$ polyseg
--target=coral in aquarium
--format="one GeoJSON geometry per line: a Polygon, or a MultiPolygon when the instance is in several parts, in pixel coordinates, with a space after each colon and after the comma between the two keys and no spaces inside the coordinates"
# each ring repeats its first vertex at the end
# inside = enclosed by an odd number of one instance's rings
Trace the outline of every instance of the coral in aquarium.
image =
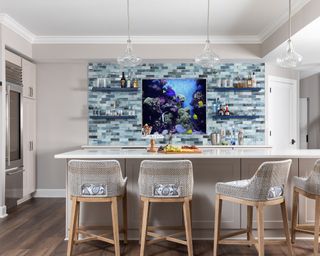
{"type": "Polygon", "coordinates": [[[177,134],[206,134],[206,81],[203,79],[159,79],[149,80],[143,80],[143,96],[142,100],[143,106],[143,125],[147,124],[153,127],[152,133],[166,134],[170,133],[177,134]]]}

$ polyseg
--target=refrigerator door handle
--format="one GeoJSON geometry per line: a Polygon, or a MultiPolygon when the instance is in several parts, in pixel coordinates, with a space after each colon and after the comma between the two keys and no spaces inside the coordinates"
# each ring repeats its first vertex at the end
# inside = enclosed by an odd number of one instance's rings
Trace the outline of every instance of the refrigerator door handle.
{"type": "Polygon", "coordinates": [[[10,176],[15,175],[21,173],[25,171],[25,169],[21,169],[23,168],[16,170],[18,171],[12,172],[7,172],[6,175],[10,176]]]}
{"type": "Polygon", "coordinates": [[[10,158],[10,149],[11,151],[10,145],[11,141],[10,140],[11,135],[10,132],[10,85],[7,85],[6,102],[6,110],[7,114],[6,127],[6,138],[7,154],[7,166],[10,166],[11,159],[10,158]]]}

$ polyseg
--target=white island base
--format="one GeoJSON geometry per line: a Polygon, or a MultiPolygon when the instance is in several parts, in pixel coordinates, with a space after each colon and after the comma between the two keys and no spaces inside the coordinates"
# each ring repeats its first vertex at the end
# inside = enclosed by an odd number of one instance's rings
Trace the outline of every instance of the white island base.
{"type": "MultiPolygon", "coordinates": [[[[143,149],[84,149],[56,155],[56,159],[64,159],[68,161],[72,159],[117,159],[121,164],[123,175],[128,177],[127,189],[128,197],[128,217],[129,239],[138,239],[140,220],[140,204],[138,186],[139,167],[142,160],[147,159],[188,159],[192,161],[194,170],[194,191],[192,203],[192,217],[193,239],[213,239],[215,186],[216,182],[225,182],[234,180],[250,178],[262,162],[276,160],[289,159],[293,160],[290,172],[286,195],[289,216],[291,220],[292,176],[305,176],[312,170],[315,161],[320,157],[320,150],[273,151],[272,149],[203,149],[203,153],[197,154],[170,154],[148,153],[143,149]]],[[[183,225],[182,210],[181,206],[174,204],[154,204],[151,208],[150,221],[151,225],[174,226],[183,225]]],[[[111,226],[111,209],[104,204],[97,204],[91,203],[82,205],[81,210],[81,224],[93,226],[98,225],[111,226]]],[[[221,228],[228,230],[246,228],[246,207],[226,202],[223,206],[221,228]]],[[[278,238],[283,236],[280,207],[266,207],[265,212],[265,221],[266,237],[278,238]]],[[[312,202],[302,199],[299,205],[299,223],[313,223],[314,207],[312,202]]],[[[67,229],[69,223],[70,203],[69,195],[66,195],[66,238],[68,234],[67,229]]],[[[254,213],[254,227],[256,226],[254,213]]]]}

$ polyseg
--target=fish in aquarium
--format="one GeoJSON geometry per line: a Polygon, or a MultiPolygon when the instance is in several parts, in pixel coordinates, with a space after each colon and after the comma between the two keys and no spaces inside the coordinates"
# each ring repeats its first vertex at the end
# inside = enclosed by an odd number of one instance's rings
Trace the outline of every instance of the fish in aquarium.
{"type": "Polygon", "coordinates": [[[152,133],[157,133],[165,135],[170,133],[175,134],[206,134],[206,79],[146,79],[142,81],[143,98],[142,96],[142,107],[143,125],[147,124],[153,127],[152,133]]]}

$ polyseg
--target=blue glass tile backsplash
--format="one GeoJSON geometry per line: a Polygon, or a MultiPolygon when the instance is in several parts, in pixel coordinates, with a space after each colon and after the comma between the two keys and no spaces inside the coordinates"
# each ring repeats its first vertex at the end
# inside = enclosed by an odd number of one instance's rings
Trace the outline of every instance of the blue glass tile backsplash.
{"type": "MultiPolygon", "coordinates": [[[[174,135],[172,142],[178,144],[210,145],[210,133],[224,131],[226,143],[237,142],[238,131],[242,128],[244,135],[244,145],[265,145],[265,63],[222,63],[213,70],[205,70],[191,63],[171,63],[145,64],[129,70],[123,70],[117,64],[103,63],[88,63],[88,106],[89,110],[88,125],[89,132],[88,145],[146,145],[150,142],[142,137],[142,94],[141,87],[143,78],[205,78],[207,85],[207,135],[174,135]],[[238,77],[246,78],[254,72],[257,84],[254,89],[239,89],[229,88],[238,77]],[[131,89],[119,91],[111,88],[120,88],[120,81],[122,70],[126,76],[138,79],[139,86],[137,90],[131,89]],[[231,116],[217,117],[213,110],[215,101],[217,106],[228,104],[231,116]]],[[[166,143],[165,138],[158,143],[166,143]]]]}

